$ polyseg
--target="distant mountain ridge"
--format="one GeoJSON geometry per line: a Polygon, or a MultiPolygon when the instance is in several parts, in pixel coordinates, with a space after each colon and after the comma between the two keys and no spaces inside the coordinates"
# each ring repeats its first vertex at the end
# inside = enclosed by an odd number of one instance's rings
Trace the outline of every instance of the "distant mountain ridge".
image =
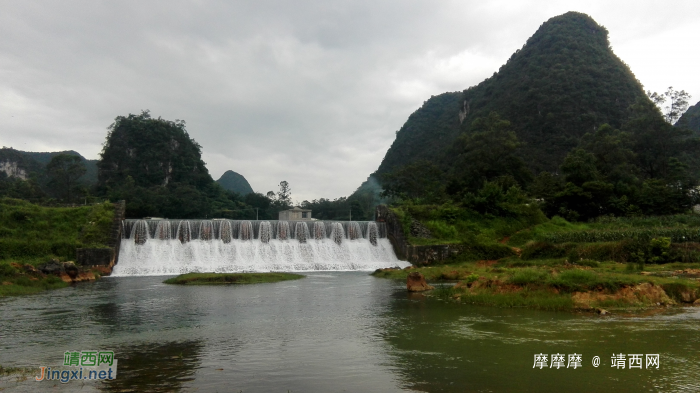
{"type": "Polygon", "coordinates": [[[494,111],[511,122],[518,138],[524,145],[518,150],[528,166],[536,173],[544,170],[555,172],[568,152],[576,146],[583,135],[606,123],[618,129],[629,117],[628,108],[638,99],[646,97],[642,86],[629,69],[611,50],[607,30],[587,15],[576,12],[569,12],[544,22],[533,36],[494,74],[479,84],[460,92],[450,92],[431,97],[407,119],[374,175],[391,172],[414,161],[426,160],[437,164],[444,168],[449,167],[452,157],[445,157],[453,143],[460,134],[468,132],[473,121],[494,111]]]}
{"type": "Polygon", "coordinates": [[[687,128],[691,130],[695,136],[700,136],[700,101],[694,105],[688,108],[687,110],[676,123],[675,126],[687,128]]]}
{"type": "Polygon", "coordinates": [[[237,173],[231,170],[227,170],[219,179],[215,181],[225,189],[229,191],[235,192],[242,195],[246,195],[254,192],[252,188],[248,182],[243,175],[237,173]]]}
{"type": "MultiPolygon", "coordinates": [[[[5,167],[14,166],[23,171],[27,176],[34,172],[40,177],[44,177],[44,169],[54,156],[61,154],[75,155],[80,157],[86,168],[86,172],[79,180],[89,185],[94,185],[97,181],[97,160],[88,160],[79,153],[74,150],[53,152],[34,152],[22,151],[11,148],[0,148],[0,162],[5,167]]],[[[9,177],[11,175],[6,172],[9,177]]]]}

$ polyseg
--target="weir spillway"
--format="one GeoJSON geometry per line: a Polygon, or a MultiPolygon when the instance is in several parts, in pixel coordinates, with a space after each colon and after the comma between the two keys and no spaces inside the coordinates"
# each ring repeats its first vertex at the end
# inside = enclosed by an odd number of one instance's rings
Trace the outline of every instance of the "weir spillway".
{"type": "Polygon", "coordinates": [[[390,267],[404,267],[410,264],[398,260],[386,235],[385,224],[372,221],[356,222],[310,221],[187,220],[124,220],[118,262],[114,267],[112,276],[172,275],[193,272],[218,272],[223,273],[285,271],[330,271],[371,270],[390,267]]]}

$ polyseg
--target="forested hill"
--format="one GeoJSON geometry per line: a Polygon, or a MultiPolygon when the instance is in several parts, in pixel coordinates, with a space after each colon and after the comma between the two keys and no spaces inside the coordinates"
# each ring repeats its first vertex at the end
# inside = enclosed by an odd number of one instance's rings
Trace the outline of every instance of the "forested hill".
{"type": "Polygon", "coordinates": [[[411,116],[399,131],[377,172],[383,174],[415,161],[426,160],[439,163],[459,135],[468,131],[471,124],[477,117],[486,117],[492,111],[497,111],[502,118],[510,121],[519,141],[523,143],[518,152],[529,168],[537,173],[542,170],[556,171],[568,152],[577,145],[583,135],[606,123],[618,129],[629,119],[628,107],[646,95],[642,87],[630,70],[611,50],[607,30],[583,13],[571,12],[553,18],[542,24],[532,37],[490,78],[462,92],[445,93],[431,98],[411,116]]]}
{"type": "Polygon", "coordinates": [[[229,191],[235,192],[242,195],[246,195],[254,192],[252,188],[248,182],[245,177],[231,170],[227,170],[216,182],[220,185],[225,189],[229,191]]]}
{"type": "Polygon", "coordinates": [[[85,165],[86,172],[78,180],[90,185],[97,183],[97,160],[89,160],[85,158],[77,152],[72,150],[68,151],[48,152],[32,152],[16,150],[11,148],[2,148],[0,151],[0,162],[7,163],[14,163],[20,169],[27,173],[27,175],[35,174],[39,178],[45,177],[45,167],[55,156],[63,154],[79,157],[81,162],[85,165]]]}
{"type": "Polygon", "coordinates": [[[695,136],[700,136],[700,101],[693,106],[690,107],[681,117],[675,125],[675,126],[679,127],[683,127],[687,128],[691,130],[695,136]]]}

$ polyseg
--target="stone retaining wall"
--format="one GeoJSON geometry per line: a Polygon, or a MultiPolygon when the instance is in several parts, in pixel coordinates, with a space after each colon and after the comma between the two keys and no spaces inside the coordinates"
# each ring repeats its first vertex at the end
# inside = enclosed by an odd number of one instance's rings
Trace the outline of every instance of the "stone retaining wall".
{"type": "Polygon", "coordinates": [[[463,251],[463,247],[459,245],[410,245],[405,237],[401,223],[397,216],[385,205],[379,205],[376,209],[376,221],[386,223],[387,236],[391,243],[398,258],[416,265],[430,265],[442,262],[452,255],[455,255],[463,251]]]}

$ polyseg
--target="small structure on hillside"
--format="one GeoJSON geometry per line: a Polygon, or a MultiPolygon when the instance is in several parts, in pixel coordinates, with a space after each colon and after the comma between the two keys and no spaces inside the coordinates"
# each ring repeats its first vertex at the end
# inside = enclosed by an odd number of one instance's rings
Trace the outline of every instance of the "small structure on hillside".
{"type": "Polygon", "coordinates": [[[312,210],[302,209],[298,207],[293,208],[288,210],[280,211],[278,218],[281,221],[293,221],[308,220],[312,220],[312,215],[311,217],[312,210]]]}

